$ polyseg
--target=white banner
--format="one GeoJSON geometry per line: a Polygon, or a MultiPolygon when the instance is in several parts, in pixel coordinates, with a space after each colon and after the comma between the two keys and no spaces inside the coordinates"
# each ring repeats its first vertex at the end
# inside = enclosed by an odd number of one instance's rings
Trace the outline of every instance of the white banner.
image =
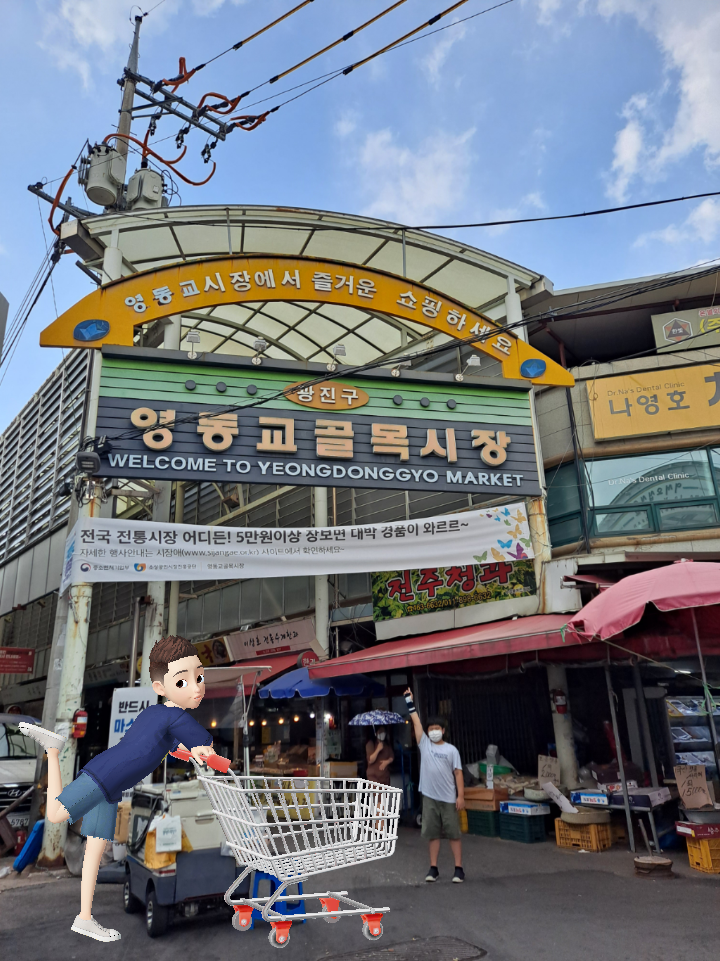
{"type": "Polygon", "coordinates": [[[69,536],[61,593],[70,583],[128,581],[177,581],[276,577],[416,569],[420,568],[511,561],[533,556],[525,505],[517,504],[440,517],[374,525],[325,528],[252,528],[182,525],[100,518],[80,519],[69,536]]]}
{"type": "Polygon", "coordinates": [[[226,647],[233,662],[264,655],[308,650],[316,638],[314,621],[311,617],[294,621],[268,625],[252,630],[233,632],[224,637],[226,647]]]}

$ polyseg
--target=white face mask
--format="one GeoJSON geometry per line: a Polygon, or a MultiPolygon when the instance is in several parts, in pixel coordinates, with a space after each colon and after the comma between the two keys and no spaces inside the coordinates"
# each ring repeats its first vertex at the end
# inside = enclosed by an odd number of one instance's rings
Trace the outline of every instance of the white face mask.
{"type": "Polygon", "coordinates": [[[380,741],[384,741],[386,737],[386,733],[384,731],[381,731],[377,732],[377,739],[380,741]]]}
{"type": "Polygon", "coordinates": [[[438,729],[434,729],[430,731],[429,730],[428,735],[432,742],[437,743],[441,741],[443,737],[443,731],[438,729]]]}

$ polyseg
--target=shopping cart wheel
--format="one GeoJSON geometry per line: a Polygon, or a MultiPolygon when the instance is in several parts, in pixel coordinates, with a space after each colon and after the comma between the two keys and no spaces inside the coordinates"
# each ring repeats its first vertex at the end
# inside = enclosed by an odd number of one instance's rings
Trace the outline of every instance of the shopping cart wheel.
{"type": "Polygon", "coordinates": [[[251,918],[250,914],[252,909],[250,909],[250,913],[246,913],[242,915],[236,911],[233,912],[232,925],[235,929],[242,932],[248,932],[251,928],[251,923],[250,925],[251,918]]]}
{"type": "Polygon", "coordinates": [[[379,940],[382,936],[383,932],[383,928],[381,922],[373,922],[371,931],[371,925],[367,922],[363,922],[363,934],[368,940],[375,941],[379,940]]]}
{"type": "MultiPolygon", "coordinates": [[[[335,915],[329,915],[322,919],[328,923],[336,923],[340,920],[339,916],[335,915]]],[[[324,904],[322,909],[324,914],[329,914],[327,907],[324,904]]]]}
{"type": "Polygon", "coordinates": [[[273,928],[268,935],[268,939],[271,945],[276,948],[282,949],[288,946],[290,940],[290,936],[289,932],[281,932],[284,937],[284,941],[278,941],[278,932],[273,928]]]}

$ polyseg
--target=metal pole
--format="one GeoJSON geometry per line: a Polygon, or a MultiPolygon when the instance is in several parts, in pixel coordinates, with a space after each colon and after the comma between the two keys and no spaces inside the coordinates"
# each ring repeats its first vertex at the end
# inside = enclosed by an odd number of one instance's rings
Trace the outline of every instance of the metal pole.
{"type": "MultiPolygon", "coordinates": [[[[132,109],[134,104],[135,88],[135,81],[126,78],[124,82],[122,102],[118,122],[118,134],[130,135],[131,130],[132,118],[132,109]]],[[[128,71],[137,74],[139,62],[139,35],[143,17],[136,15],[135,20],[134,35],[127,66],[128,71]]],[[[129,143],[126,139],[118,138],[116,142],[116,150],[127,160],[129,143]]]]}
{"type": "Polygon", "coordinates": [[[403,277],[407,277],[406,260],[406,246],[405,231],[403,228],[402,233],[402,273],[403,277]]]}
{"type": "Polygon", "coordinates": [[[131,689],[135,685],[137,657],[138,657],[139,633],[140,611],[141,597],[137,596],[134,601],[132,639],[128,677],[128,685],[131,689]]]}
{"type": "MultiPolygon", "coordinates": [[[[179,593],[180,581],[172,581],[170,585],[168,612],[168,623],[167,627],[168,635],[172,636],[177,635],[179,593]]],[[[180,481],[176,483],[175,496],[174,523],[179,524],[183,523],[184,509],[184,500],[185,486],[184,482],[180,481]]]]}
{"type": "Polygon", "coordinates": [[[659,786],[657,771],[653,747],[646,702],[639,665],[635,662],[632,666],[634,683],[643,743],[646,755],[653,788],[659,786]]]}
{"type": "Polygon", "coordinates": [[[610,672],[610,668],[606,664],[605,669],[606,681],[609,699],[612,725],[614,734],[619,772],[622,788],[627,825],[630,850],[635,853],[635,843],[629,798],[622,754],[622,749],[619,734],[615,704],[615,699],[610,672]]]}
{"type": "MultiPolygon", "coordinates": [[[[328,575],[315,575],[315,628],[317,651],[322,657],[328,657],[329,597],[328,575]]],[[[314,487],[315,514],[314,521],[314,527],[328,527],[328,499],[326,487],[314,487]]]]}
{"type": "MultiPolygon", "coordinates": [[[[249,736],[249,728],[248,719],[249,707],[246,707],[244,687],[244,680],[243,683],[242,695],[243,699],[243,771],[246,777],[250,775],[250,759],[249,736]]],[[[252,684],[254,690],[257,674],[252,684]]]]}
{"type": "Polygon", "coordinates": [[[714,702],[707,681],[704,659],[701,647],[695,611],[694,608],[690,608],[699,660],[706,704],[706,707],[708,711],[709,725],[717,769],[720,773],[720,749],[718,743],[718,736],[714,716],[714,702]]]}

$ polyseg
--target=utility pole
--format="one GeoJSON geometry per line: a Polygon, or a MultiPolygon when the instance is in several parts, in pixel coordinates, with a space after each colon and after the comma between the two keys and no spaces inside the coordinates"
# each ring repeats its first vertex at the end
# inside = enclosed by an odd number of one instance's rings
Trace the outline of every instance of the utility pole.
{"type": "MultiPolygon", "coordinates": [[[[57,697],[57,707],[43,713],[44,725],[67,737],[59,758],[63,785],[67,786],[74,777],[77,753],[77,741],[70,736],[74,712],[81,706],[92,600],[92,583],[72,584],[68,589],[66,598],[59,599],[58,618],[67,610],[62,660],[56,653],[57,697]]],[[[54,824],[46,821],[39,863],[46,866],[62,865],[64,858],[68,823],[54,824]]],[[[92,359],[89,394],[86,400],[85,433],[87,437],[95,438],[97,426],[97,415],[102,359],[100,351],[96,350],[92,359]]],[[[117,229],[112,231],[110,243],[105,249],[102,268],[103,286],[122,276],[122,254],[119,248],[119,233],[117,229]]],[[[87,492],[77,512],[78,521],[101,514],[101,485],[89,478],[87,492]]],[[[118,132],[130,134],[135,88],[134,82],[125,80],[118,132]]],[[[136,73],[138,65],[139,32],[143,17],[136,17],[133,40],[128,61],[128,69],[136,73]]],[[[118,140],[117,149],[126,159],[128,151],[128,140],[118,140]]],[[[58,642],[62,633],[58,630],[58,642]]]]}
{"type": "MultiPolygon", "coordinates": [[[[118,125],[118,133],[126,136],[131,133],[132,115],[136,85],[135,81],[130,79],[126,74],[123,89],[123,94],[118,125]]],[[[139,63],[139,35],[143,17],[135,16],[134,36],[126,69],[133,74],[137,74],[139,63]]],[[[119,137],[116,141],[116,150],[127,160],[129,144],[127,139],[119,137]]]]}

